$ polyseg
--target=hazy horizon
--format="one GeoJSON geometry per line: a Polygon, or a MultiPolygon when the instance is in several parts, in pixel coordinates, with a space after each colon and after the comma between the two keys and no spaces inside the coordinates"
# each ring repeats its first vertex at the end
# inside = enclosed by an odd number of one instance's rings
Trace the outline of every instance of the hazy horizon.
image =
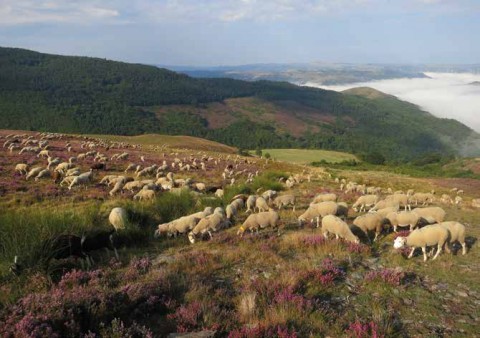
{"type": "Polygon", "coordinates": [[[434,115],[438,117],[455,119],[465,124],[475,131],[480,133],[480,85],[471,85],[472,82],[480,81],[480,74],[466,73],[442,73],[426,72],[425,74],[430,78],[408,78],[391,79],[363,82],[332,86],[327,86],[310,82],[305,84],[307,86],[339,91],[357,87],[370,87],[388,94],[393,95],[401,99],[415,104],[434,115]]]}

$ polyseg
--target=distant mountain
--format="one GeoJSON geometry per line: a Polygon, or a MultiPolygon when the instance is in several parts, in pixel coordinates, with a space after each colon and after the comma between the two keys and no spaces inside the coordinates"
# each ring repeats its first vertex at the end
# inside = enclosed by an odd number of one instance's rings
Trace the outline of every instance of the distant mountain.
{"type": "Polygon", "coordinates": [[[284,82],[258,81],[244,81],[222,78],[211,79],[195,78],[152,66],[124,63],[95,58],[49,55],[21,49],[0,48],[0,129],[24,129],[59,132],[133,135],[149,133],[198,136],[242,148],[317,148],[346,151],[357,154],[379,152],[391,160],[407,160],[428,152],[460,153],[468,142],[475,145],[469,148],[470,153],[480,153],[475,143],[480,137],[469,128],[455,120],[437,118],[413,105],[369,89],[359,89],[344,93],[299,86],[284,82]]]}
{"type": "Polygon", "coordinates": [[[370,87],[355,87],[357,88],[353,88],[346,90],[344,90],[343,93],[347,94],[360,96],[365,97],[371,99],[385,98],[394,96],[389,95],[370,87]]]}

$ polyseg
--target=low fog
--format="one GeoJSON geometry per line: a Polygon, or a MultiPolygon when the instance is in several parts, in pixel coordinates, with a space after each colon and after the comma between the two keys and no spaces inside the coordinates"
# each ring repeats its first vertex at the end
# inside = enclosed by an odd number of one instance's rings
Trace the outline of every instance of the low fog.
{"type": "Polygon", "coordinates": [[[476,131],[480,133],[480,82],[475,85],[470,83],[480,80],[480,74],[460,73],[433,73],[425,72],[429,78],[399,79],[384,80],[335,86],[325,86],[314,83],[305,83],[306,86],[322,88],[331,90],[340,91],[361,86],[371,87],[380,91],[396,96],[401,99],[418,105],[423,109],[431,113],[436,116],[444,118],[452,118],[460,121],[476,131]]]}

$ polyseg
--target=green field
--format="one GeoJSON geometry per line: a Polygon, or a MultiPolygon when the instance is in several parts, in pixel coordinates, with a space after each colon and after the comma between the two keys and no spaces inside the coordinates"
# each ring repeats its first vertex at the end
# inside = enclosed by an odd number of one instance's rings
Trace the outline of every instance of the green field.
{"type": "MultiPolygon", "coordinates": [[[[358,160],[358,158],[352,154],[340,152],[323,150],[299,149],[262,149],[263,154],[269,153],[271,157],[277,160],[290,162],[300,164],[308,164],[314,162],[318,162],[324,160],[330,163],[336,163],[341,162],[345,160],[358,160]]],[[[254,154],[254,151],[250,153],[254,154]]]]}

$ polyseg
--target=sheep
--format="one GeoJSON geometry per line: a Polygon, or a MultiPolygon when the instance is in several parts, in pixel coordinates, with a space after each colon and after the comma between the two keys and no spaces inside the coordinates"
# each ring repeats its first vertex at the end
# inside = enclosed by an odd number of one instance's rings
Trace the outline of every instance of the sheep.
{"type": "Polygon", "coordinates": [[[49,155],[49,151],[47,150],[42,150],[37,154],[37,158],[42,157],[47,157],[48,159],[49,155]]]}
{"type": "Polygon", "coordinates": [[[128,190],[133,193],[135,190],[139,190],[143,188],[144,184],[140,181],[132,181],[127,183],[126,183],[123,188],[123,190],[128,190]]]}
{"type": "Polygon", "coordinates": [[[184,216],[165,224],[160,224],[155,232],[154,237],[156,238],[160,237],[164,232],[169,236],[177,236],[177,234],[183,234],[193,229],[203,217],[196,217],[196,215],[187,215],[189,216],[184,216]]]}
{"type": "Polygon", "coordinates": [[[199,192],[204,192],[206,189],[206,187],[205,183],[195,183],[194,186],[195,190],[197,190],[199,192]]]}
{"type": "Polygon", "coordinates": [[[108,175],[104,176],[100,181],[100,185],[101,184],[109,185],[110,182],[115,179],[119,177],[118,175],[108,175]]]}
{"type": "Polygon", "coordinates": [[[265,199],[265,198],[260,196],[256,198],[254,212],[256,208],[259,211],[257,212],[262,212],[270,210],[270,209],[265,199]]]}
{"type": "Polygon", "coordinates": [[[79,168],[71,168],[73,169],[68,169],[65,174],[65,176],[79,176],[81,173],[79,168]]]}
{"type": "Polygon", "coordinates": [[[202,235],[208,233],[211,239],[212,235],[211,232],[216,231],[224,227],[228,224],[228,220],[227,220],[222,208],[217,208],[212,215],[210,215],[205,218],[201,219],[191,232],[188,235],[190,243],[194,244],[198,235],[202,235]]]}
{"type": "Polygon", "coordinates": [[[74,187],[78,185],[84,185],[86,189],[87,184],[91,181],[91,180],[93,176],[93,173],[91,168],[90,171],[86,173],[84,173],[74,178],[70,184],[68,188],[70,190],[74,187]]]}
{"type": "Polygon", "coordinates": [[[118,253],[114,244],[114,237],[115,229],[108,231],[104,231],[93,233],[88,234],[84,234],[81,239],[81,248],[83,252],[87,254],[87,260],[91,259],[91,263],[93,263],[93,259],[90,257],[89,252],[93,251],[105,248],[105,249],[109,250],[114,251],[117,261],[119,258],[118,253]]]}
{"type": "Polygon", "coordinates": [[[455,198],[455,205],[460,206],[462,204],[463,200],[463,198],[457,195],[455,198]]]}
{"type": "Polygon", "coordinates": [[[155,197],[155,192],[152,190],[146,189],[142,189],[132,198],[135,200],[141,201],[142,200],[153,200],[155,197]]]}
{"type": "Polygon", "coordinates": [[[261,195],[264,199],[269,201],[270,203],[272,199],[277,196],[277,191],[273,190],[267,190],[261,195]]]}
{"type": "Polygon", "coordinates": [[[237,214],[237,208],[235,204],[228,204],[225,209],[227,219],[231,222],[233,221],[233,219],[237,214]]]}
{"type": "Polygon", "coordinates": [[[246,205],[247,209],[245,212],[245,213],[252,212],[254,211],[256,202],[257,196],[253,195],[249,195],[246,201],[246,205]]]}
{"type": "Polygon", "coordinates": [[[426,221],[428,224],[439,223],[444,221],[446,213],[442,208],[438,207],[428,207],[426,208],[416,208],[412,211],[414,212],[422,218],[422,220],[426,221]]]}
{"type": "Polygon", "coordinates": [[[337,239],[342,238],[348,241],[356,243],[360,242],[357,236],[353,234],[348,224],[338,217],[333,215],[326,215],[322,220],[322,226],[321,231],[324,237],[328,240],[328,235],[331,233],[335,235],[337,239]]]}
{"type": "Polygon", "coordinates": [[[377,211],[371,211],[369,212],[375,213],[379,215],[383,218],[386,218],[387,215],[392,212],[396,212],[399,211],[399,207],[398,205],[396,206],[388,207],[376,210],[377,211]]]}
{"type": "Polygon", "coordinates": [[[295,202],[296,200],[294,195],[280,195],[282,196],[278,196],[274,199],[273,203],[276,208],[280,209],[284,206],[291,205],[293,206],[293,212],[295,212],[295,202]]]}
{"type": "Polygon", "coordinates": [[[222,198],[224,197],[224,190],[222,189],[217,189],[215,192],[215,196],[221,199],[222,198]]]}
{"type": "Polygon", "coordinates": [[[331,201],[335,202],[337,199],[337,195],[333,193],[323,193],[325,194],[320,194],[316,195],[312,202],[313,203],[318,203],[322,202],[331,201]]]}
{"type": "Polygon", "coordinates": [[[130,163],[125,170],[125,173],[128,173],[130,171],[134,171],[136,169],[137,165],[134,163],[130,163]]]}
{"type": "Polygon", "coordinates": [[[124,184],[124,180],[118,180],[115,184],[113,188],[109,191],[109,195],[112,196],[113,196],[117,193],[123,188],[124,184]]]}
{"type": "Polygon", "coordinates": [[[437,225],[428,225],[424,227],[413,231],[406,237],[401,236],[397,237],[394,241],[394,248],[399,249],[406,246],[413,247],[408,257],[409,259],[413,256],[414,252],[417,247],[421,247],[423,254],[424,258],[424,262],[427,261],[427,254],[426,250],[427,246],[437,245],[437,251],[433,259],[434,261],[441,252],[445,244],[449,240],[450,236],[450,232],[446,227],[437,225]]]}
{"type": "Polygon", "coordinates": [[[24,163],[20,163],[15,166],[15,171],[20,173],[21,175],[25,175],[27,174],[29,169],[29,165],[24,163]]]}
{"type": "Polygon", "coordinates": [[[68,162],[62,162],[56,166],[55,171],[59,171],[64,172],[69,169],[71,169],[74,165],[68,162]]]}
{"type": "Polygon", "coordinates": [[[31,169],[26,176],[26,180],[27,180],[32,177],[35,177],[45,168],[41,167],[35,167],[31,169]]]}
{"type": "Polygon", "coordinates": [[[403,206],[405,211],[406,209],[411,210],[410,199],[408,198],[410,197],[405,194],[392,194],[394,195],[390,195],[385,198],[386,203],[384,207],[399,205],[399,207],[403,206]]]}
{"type": "Polygon", "coordinates": [[[480,199],[473,199],[471,203],[472,207],[476,208],[480,208],[480,199]]]}
{"type": "Polygon", "coordinates": [[[359,197],[352,207],[356,212],[360,211],[365,211],[367,207],[371,207],[375,205],[378,201],[378,196],[376,195],[364,195],[359,197]],[[361,207],[358,209],[359,205],[361,207]]]}
{"type": "Polygon", "coordinates": [[[411,200],[415,202],[415,205],[417,205],[420,203],[425,206],[433,202],[434,201],[434,197],[433,194],[429,193],[416,193],[412,196],[411,200]]]}
{"type": "Polygon", "coordinates": [[[382,216],[377,213],[368,213],[357,217],[353,222],[353,224],[363,231],[368,238],[368,231],[375,231],[374,243],[382,231],[384,219],[382,216]]]}
{"type": "Polygon", "coordinates": [[[106,170],[106,163],[95,163],[91,165],[90,169],[95,170],[106,170]]]}
{"type": "Polygon", "coordinates": [[[47,169],[43,169],[43,170],[39,172],[37,176],[35,177],[35,181],[37,181],[42,178],[51,177],[51,172],[47,169]]]}
{"type": "Polygon", "coordinates": [[[121,230],[126,228],[128,224],[128,216],[127,212],[124,208],[120,207],[116,207],[111,210],[111,211],[108,218],[110,223],[114,228],[117,231],[121,230]]]}
{"type": "Polygon", "coordinates": [[[243,198],[234,198],[232,202],[230,204],[234,205],[235,206],[237,210],[242,209],[244,206],[244,202],[243,198]]]}
{"type": "MultiPolygon", "coordinates": [[[[395,206],[399,207],[399,204],[394,201],[393,199],[389,199],[389,200],[384,199],[377,202],[369,211],[370,212],[374,212],[380,209],[382,209],[390,207],[395,207],[395,206]]],[[[397,209],[398,211],[398,208],[397,209]]]]}
{"type": "Polygon", "coordinates": [[[237,235],[243,236],[243,235],[246,230],[250,230],[252,233],[255,229],[258,233],[259,228],[265,228],[269,226],[275,229],[278,225],[280,220],[279,214],[272,210],[271,211],[263,212],[258,213],[249,215],[242,225],[239,228],[237,235]]]}
{"type": "Polygon", "coordinates": [[[447,194],[442,194],[440,201],[445,204],[454,204],[454,203],[451,197],[447,194]]]}
{"type": "Polygon", "coordinates": [[[397,228],[398,226],[402,227],[409,226],[411,232],[417,225],[419,221],[420,217],[418,214],[412,211],[400,211],[398,212],[392,212],[388,214],[387,214],[386,218],[390,224],[394,228],[394,232],[397,232],[397,228]]]}
{"type": "Polygon", "coordinates": [[[438,225],[444,227],[448,229],[450,233],[450,238],[449,242],[446,247],[447,252],[450,252],[449,244],[454,244],[452,243],[458,241],[459,243],[462,247],[462,255],[465,255],[467,253],[467,249],[465,239],[465,226],[462,224],[458,222],[454,221],[449,221],[451,222],[439,222],[438,225]]]}
{"type": "Polygon", "coordinates": [[[309,219],[311,223],[316,217],[317,221],[317,227],[319,227],[319,218],[322,217],[322,218],[328,215],[336,215],[338,208],[338,204],[332,201],[326,201],[328,202],[323,202],[316,204],[311,204],[307,210],[303,214],[298,217],[298,225],[301,226],[309,219]]]}

